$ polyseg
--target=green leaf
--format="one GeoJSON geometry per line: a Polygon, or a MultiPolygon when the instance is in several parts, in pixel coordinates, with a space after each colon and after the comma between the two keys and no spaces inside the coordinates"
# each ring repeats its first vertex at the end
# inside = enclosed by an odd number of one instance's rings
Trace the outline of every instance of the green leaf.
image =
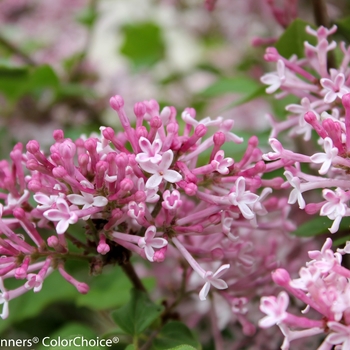
{"type": "Polygon", "coordinates": [[[314,46],[317,42],[316,38],[305,32],[306,25],[311,25],[301,19],[297,19],[293,21],[280,37],[275,46],[280,54],[285,57],[288,58],[295,54],[300,58],[304,56],[304,42],[307,41],[314,46]]]}
{"type": "MultiPolygon", "coordinates": [[[[90,292],[84,295],[80,293],[77,297],[77,306],[85,306],[95,310],[104,310],[119,307],[126,304],[130,298],[130,292],[132,288],[132,284],[120,268],[114,268],[109,269],[105,268],[102,274],[94,277],[89,284],[90,286],[90,292]],[[104,298],[100,298],[102,294],[104,298]]],[[[142,279],[142,280],[147,289],[152,289],[155,283],[154,279],[148,278],[142,279]]]]}
{"type": "Polygon", "coordinates": [[[236,78],[221,78],[213,84],[201,92],[200,91],[200,95],[204,97],[214,97],[229,93],[235,93],[250,94],[260,87],[260,84],[253,80],[245,77],[238,77],[236,78]]]}
{"type": "MultiPolygon", "coordinates": [[[[54,302],[63,301],[72,301],[79,294],[73,286],[66,282],[58,272],[55,271],[45,279],[42,290],[38,293],[35,293],[31,290],[18,298],[11,300],[9,305],[10,311],[9,317],[7,319],[0,322],[0,332],[8,327],[15,322],[23,321],[29,318],[37,315],[46,307],[54,302]]],[[[5,286],[9,289],[14,288],[16,281],[10,279],[5,281],[5,286]]],[[[21,281],[23,285],[23,281],[21,281]]]]}
{"type": "Polygon", "coordinates": [[[150,301],[146,293],[132,288],[131,295],[131,299],[129,303],[117,310],[112,313],[112,317],[118,326],[126,332],[131,335],[136,336],[143,332],[147,327],[159,317],[162,312],[164,308],[163,306],[154,304],[152,301],[150,301]]]}
{"type": "MultiPolygon", "coordinates": [[[[58,339],[59,337],[62,339],[69,339],[73,337],[74,338],[73,334],[74,335],[78,335],[83,337],[88,340],[97,338],[97,334],[90,328],[86,325],[80,324],[73,322],[72,323],[68,323],[61,328],[56,331],[57,332],[52,333],[49,335],[47,335],[50,339],[45,339],[45,344],[41,343],[41,344],[38,349],[39,350],[44,350],[49,348],[45,345],[49,345],[51,339],[58,339]]],[[[57,347],[50,347],[49,349],[57,349],[57,347]]],[[[71,347],[66,347],[67,350],[71,347]]],[[[92,349],[96,349],[98,348],[94,348],[92,349]]]]}
{"type": "Polygon", "coordinates": [[[184,350],[183,346],[190,346],[189,350],[193,348],[198,349],[200,346],[197,340],[188,327],[184,324],[177,321],[173,321],[166,324],[162,329],[153,342],[152,350],[168,350],[174,348],[184,350]]]}
{"type": "Polygon", "coordinates": [[[137,70],[142,67],[150,67],[165,56],[165,46],[160,27],[151,22],[145,22],[143,23],[125,25],[122,29],[122,33],[124,36],[124,40],[120,48],[120,53],[127,57],[137,70]]]}
{"type": "Polygon", "coordinates": [[[170,349],[168,350],[196,350],[196,348],[189,345],[181,345],[170,349]]]}
{"type": "Polygon", "coordinates": [[[135,350],[135,349],[134,345],[131,344],[129,345],[124,349],[127,350],[135,350]]]}
{"type": "Polygon", "coordinates": [[[335,24],[336,24],[338,28],[337,33],[342,35],[349,43],[350,41],[350,16],[343,18],[336,21],[335,24]]]}
{"type": "MultiPolygon", "coordinates": [[[[329,230],[328,229],[332,226],[333,220],[328,219],[328,217],[321,216],[317,216],[309,220],[303,224],[298,227],[292,234],[296,236],[303,237],[311,237],[322,234],[328,234],[329,230]]],[[[348,218],[344,218],[340,223],[339,230],[348,230],[350,233],[349,224],[350,226],[350,221],[348,218]]]]}
{"type": "Polygon", "coordinates": [[[37,94],[39,97],[45,89],[57,90],[59,84],[59,80],[53,69],[47,65],[41,66],[29,69],[19,68],[21,69],[9,68],[5,66],[0,70],[0,93],[13,102],[19,98],[27,94],[37,94]]]}
{"type": "Polygon", "coordinates": [[[78,22],[88,27],[92,27],[95,22],[98,16],[98,15],[95,9],[91,7],[88,7],[79,12],[76,18],[78,22]]]}

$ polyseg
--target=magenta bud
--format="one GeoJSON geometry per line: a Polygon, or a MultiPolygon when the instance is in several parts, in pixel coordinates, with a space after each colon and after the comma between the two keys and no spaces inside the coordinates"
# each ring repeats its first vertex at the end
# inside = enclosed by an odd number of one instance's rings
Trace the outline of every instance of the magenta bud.
{"type": "Polygon", "coordinates": [[[144,191],[136,191],[135,196],[135,202],[145,202],[146,198],[146,195],[144,191]]]}
{"type": "Polygon", "coordinates": [[[141,139],[139,138],[143,137],[147,138],[148,132],[145,126],[141,126],[136,129],[136,135],[137,139],[141,139]]]}
{"type": "Polygon", "coordinates": [[[108,244],[104,242],[100,242],[98,246],[97,247],[97,252],[102,255],[103,255],[107,254],[110,250],[110,248],[108,244]]]}
{"type": "Polygon", "coordinates": [[[210,253],[213,260],[221,260],[225,257],[223,249],[219,248],[212,249],[210,253]]]}
{"type": "Polygon", "coordinates": [[[196,128],[194,134],[195,132],[195,135],[199,138],[203,137],[206,133],[207,131],[207,127],[205,125],[201,124],[199,124],[196,128]]]}
{"type": "Polygon", "coordinates": [[[350,93],[346,93],[348,94],[344,94],[342,97],[342,103],[345,109],[350,109],[350,93]]]}
{"type": "Polygon", "coordinates": [[[37,161],[34,159],[30,159],[26,162],[26,166],[28,170],[33,170],[31,171],[37,170],[39,165],[37,161]]]}
{"type": "Polygon", "coordinates": [[[166,128],[167,129],[167,133],[171,133],[171,134],[179,132],[178,131],[179,127],[177,123],[174,123],[172,122],[168,124],[166,128]]]}
{"type": "Polygon", "coordinates": [[[91,138],[87,139],[84,143],[85,148],[91,153],[95,152],[96,150],[97,144],[97,140],[94,138],[91,138]]]}
{"type": "Polygon", "coordinates": [[[190,196],[194,196],[197,192],[197,188],[199,188],[194,183],[190,183],[186,185],[185,189],[185,193],[190,196]]]}
{"type": "Polygon", "coordinates": [[[56,141],[57,142],[62,141],[64,138],[64,132],[60,129],[56,129],[58,130],[54,130],[53,133],[53,137],[56,141]]]}
{"type": "Polygon", "coordinates": [[[265,52],[264,59],[269,62],[276,62],[279,58],[279,54],[276,48],[272,47],[268,47],[265,52]]]}
{"type": "Polygon", "coordinates": [[[225,134],[222,132],[216,132],[213,136],[213,141],[215,145],[219,147],[223,145],[225,142],[225,134]]]}
{"type": "Polygon", "coordinates": [[[67,172],[66,169],[61,166],[57,166],[59,167],[55,167],[52,171],[53,176],[57,178],[62,178],[66,176],[67,176],[67,172]]]}
{"type": "Polygon", "coordinates": [[[103,161],[99,161],[98,163],[97,161],[96,167],[96,171],[100,174],[102,175],[103,174],[107,171],[109,166],[107,162],[103,161]]]}
{"type": "Polygon", "coordinates": [[[123,98],[119,95],[116,95],[110,98],[110,105],[114,110],[118,111],[124,106],[124,102],[123,98]]]}
{"type": "Polygon", "coordinates": [[[259,143],[259,140],[257,136],[253,135],[254,136],[251,136],[248,142],[249,145],[253,147],[257,147],[259,143]]]}
{"type": "Polygon", "coordinates": [[[27,143],[26,147],[27,151],[32,154],[34,154],[40,151],[40,147],[39,143],[35,140],[31,140],[27,143]]]}
{"type": "Polygon", "coordinates": [[[315,114],[311,111],[310,111],[306,113],[305,112],[304,120],[308,123],[312,125],[317,119],[315,114]]]}
{"type": "Polygon", "coordinates": [[[272,272],[272,278],[275,283],[281,286],[284,286],[288,284],[290,280],[290,276],[287,270],[280,268],[272,272]]]}
{"type": "Polygon", "coordinates": [[[19,220],[21,220],[25,219],[25,211],[21,208],[15,208],[13,211],[13,215],[19,220]]]}
{"type": "Polygon", "coordinates": [[[80,166],[86,166],[89,162],[89,157],[85,152],[84,154],[80,154],[78,157],[78,162],[80,166]]]}
{"type": "Polygon", "coordinates": [[[143,117],[146,112],[146,107],[144,103],[142,102],[137,102],[136,104],[135,102],[134,109],[134,114],[135,114],[137,118],[143,118],[143,117]]]}
{"type": "Polygon", "coordinates": [[[87,294],[90,288],[89,287],[86,283],[85,283],[80,282],[75,285],[79,293],[83,294],[87,294]]]}
{"type": "Polygon", "coordinates": [[[120,183],[120,188],[124,191],[131,191],[133,189],[134,185],[132,181],[128,178],[124,178],[120,183]]]}
{"type": "Polygon", "coordinates": [[[157,129],[161,127],[162,126],[162,122],[159,116],[155,116],[153,117],[152,117],[150,121],[150,125],[152,128],[156,128],[157,129]]]}
{"type": "Polygon", "coordinates": [[[58,246],[59,246],[59,242],[57,236],[51,236],[47,239],[47,243],[49,247],[54,248],[58,246]]]}
{"type": "Polygon", "coordinates": [[[27,185],[29,190],[33,192],[37,192],[41,190],[42,186],[40,182],[36,180],[30,180],[27,185]]]}
{"type": "Polygon", "coordinates": [[[102,133],[104,137],[105,138],[110,141],[114,138],[115,134],[114,130],[110,127],[106,127],[102,132],[102,133]]]}
{"type": "Polygon", "coordinates": [[[116,155],[116,162],[117,166],[121,168],[125,168],[128,164],[129,162],[129,158],[127,154],[122,152],[122,153],[116,155]]]}
{"type": "Polygon", "coordinates": [[[60,144],[59,149],[61,155],[63,159],[70,159],[74,157],[76,150],[76,145],[70,140],[65,140],[60,144]]]}

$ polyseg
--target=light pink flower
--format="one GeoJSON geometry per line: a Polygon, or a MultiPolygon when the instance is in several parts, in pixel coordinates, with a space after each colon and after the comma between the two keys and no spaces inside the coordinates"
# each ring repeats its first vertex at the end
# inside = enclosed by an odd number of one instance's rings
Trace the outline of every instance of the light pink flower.
{"type": "Polygon", "coordinates": [[[156,231],[156,227],[154,226],[150,226],[146,231],[144,237],[140,238],[138,242],[138,246],[143,249],[144,249],[147,259],[152,262],[154,261],[153,256],[154,258],[154,252],[155,254],[154,248],[161,248],[165,247],[168,243],[167,239],[156,237],[155,239],[156,231]]]}
{"type": "Polygon", "coordinates": [[[150,141],[146,138],[144,137],[140,137],[139,141],[139,145],[143,153],[138,153],[135,158],[138,163],[143,162],[141,163],[150,161],[152,163],[158,163],[162,160],[162,156],[158,153],[161,151],[162,145],[162,141],[159,139],[155,139],[151,145],[150,141]]]}
{"type": "Polygon", "coordinates": [[[331,138],[327,137],[324,140],[324,147],[325,153],[317,153],[311,156],[310,158],[313,163],[317,163],[318,164],[322,163],[322,165],[319,171],[320,174],[323,175],[327,173],[330,168],[332,164],[333,159],[337,156],[339,150],[335,147],[333,147],[333,142],[331,138]]]}
{"type": "Polygon", "coordinates": [[[146,183],[146,187],[153,188],[159,186],[163,179],[174,184],[182,179],[182,177],[177,171],[169,169],[172,163],[174,155],[172,151],[168,150],[162,155],[162,159],[159,164],[155,164],[150,162],[140,163],[141,168],[147,172],[153,175],[148,179],[146,183]]]}
{"type": "Polygon", "coordinates": [[[212,285],[218,289],[224,289],[228,288],[228,287],[227,283],[223,280],[218,277],[222,276],[226,271],[226,270],[230,268],[230,264],[224,264],[226,265],[222,265],[214,274],[212,271],[206,271],[204,277],[203,277],[206,282],[201,290],[199,294],[199,298],[203,301],[206,300],[206,297],[209,292],[211,284],[212,285]]]}
{"type": "Polygon", "coordinates": [[[70,210],[70,209],[66,201],[62,198],[58,198],[56,204],[57,209],[51,209],[44,212],[43,214],[45,218],[51,221],[58,222],[56,226],[56,230],[57,234],[63,234],[68,228],[70,224],[74,224],[78,221],[78,217],[76,213],[70,210]]]}
{"type": "Polygon", "coordinates": [[[259,321],[259,326],[263,328],[268,328],[283,321],[287,316],[286,310],[287,310],[289,303],[289,295],[283,291],[279,293],[277,299],[275,296],[263,297],[261,299],[260,310],[267,315],[259,321]]]}
{"type": "Polygon", "coordinates": [[[229,193],[229,201],[234,205],[238,206],[243,216],[248,220],[253,219],[255,215],[251,208],[256,202],[259,198],[259,196],[249,191],[245,191],[245,178],[241,176],[236,180],[235,187],[236,187],[235,192],[229,193]]]}

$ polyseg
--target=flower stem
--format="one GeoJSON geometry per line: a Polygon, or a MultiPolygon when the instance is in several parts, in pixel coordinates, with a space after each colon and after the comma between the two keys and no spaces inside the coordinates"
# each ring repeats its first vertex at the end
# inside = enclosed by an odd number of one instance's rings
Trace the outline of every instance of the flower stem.
{"type": "Polygon", "coordinates": [[[124,272],[132,283],[135,288],[136,289],[147,293],[147,291],[138,275],[137,274],[133,266],[130,262],[125,263],[120,265],[124,272]]]}

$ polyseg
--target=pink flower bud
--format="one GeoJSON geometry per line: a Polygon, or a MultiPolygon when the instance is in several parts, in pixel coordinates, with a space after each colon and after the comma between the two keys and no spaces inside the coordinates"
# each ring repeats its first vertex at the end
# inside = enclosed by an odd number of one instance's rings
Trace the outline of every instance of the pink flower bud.
{"type": "Polygon", "coordinates": [[[137,118],[143,118],[145,113],[146,113],[146,107],[144,103],[142,102],[136,102],[134,106],[134,114],[135,114],[137,118]]]}
{"type": "Polygon", "coordinates": [[[62,130],[58,129],[56,130],[54,130],[53,135],[53,136],[56,141],[57,142],[62,141],[64,138],[64,132],[62,130]]]}
{"type": "Polygon", "coordinates": [[[124,101],[122,97],[120,95],[116,95],[110,98],[110,105],[115,111],[119,111],[124,105],[124,101]]]}

